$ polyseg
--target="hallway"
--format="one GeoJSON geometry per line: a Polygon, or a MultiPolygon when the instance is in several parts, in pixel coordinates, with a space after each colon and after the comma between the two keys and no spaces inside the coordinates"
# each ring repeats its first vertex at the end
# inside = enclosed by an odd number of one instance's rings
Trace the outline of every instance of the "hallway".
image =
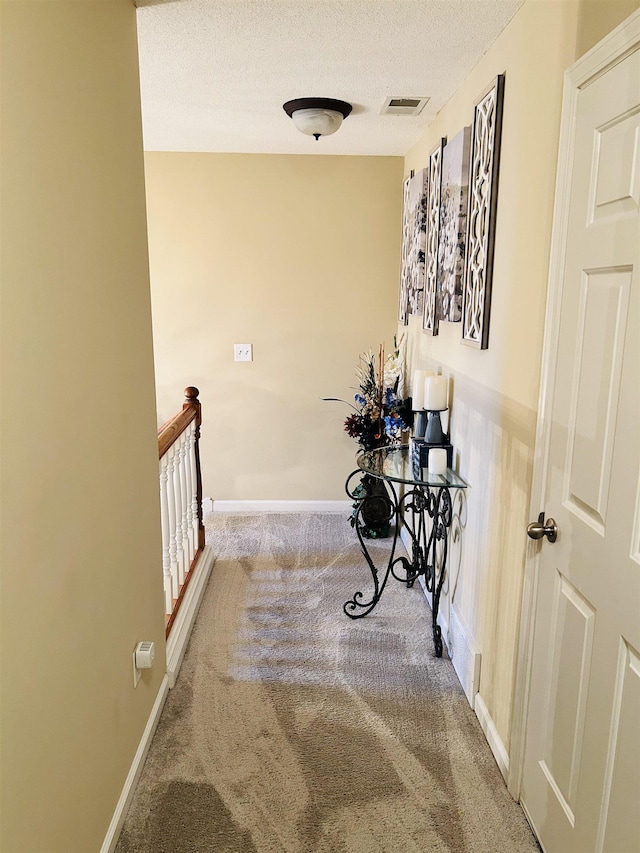
{"type": "Polygon", "coordinates": [[[176,687],[169,695],[116,853],[361,853],[444,851],[535,851],[539,849],[518,806],[509,795],[480,728],[448,660],[434,658],[426,603],[420,588],[408,590],[393,580],[375,613],[360,621],[349,621],[341,607],[357,588],[367,591],[367,571],[354,534],[342,514],[258,514],[239,516],[220,513],[206,517],[207,539],[218,556],[176,687]]]}

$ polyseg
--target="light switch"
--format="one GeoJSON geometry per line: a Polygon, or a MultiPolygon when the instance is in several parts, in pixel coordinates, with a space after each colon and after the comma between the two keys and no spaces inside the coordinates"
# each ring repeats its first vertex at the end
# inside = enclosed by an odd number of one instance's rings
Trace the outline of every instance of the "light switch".
{"type": "Polygon", "coordinates": [[[253,358],[252,344],[243,343],[241,344],[234,344],[234,361],[240,361],[251,362],[253,358]]]}

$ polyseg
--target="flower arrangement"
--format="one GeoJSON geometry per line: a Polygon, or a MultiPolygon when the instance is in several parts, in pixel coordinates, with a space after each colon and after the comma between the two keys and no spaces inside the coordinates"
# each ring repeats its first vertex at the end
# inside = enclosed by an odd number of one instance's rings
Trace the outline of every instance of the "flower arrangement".
{"type": "Polygon", "coordinates": [[[402,431],[410,428],[412,419],[411,402],[410,398],[404,399],[399,396],[399,389],[402,370],[402,361],[400,354],[402,342],[398,345],[394,337],[394,351],[385,358],[383,345],[380,346],[377,358],[371,350],[366,354],[361,354],[355,371],[359,389],[354,396],[354,405],[338,398],[323,398],[327,400],[344,402],[351,406],[353,413],[348,415],[344,423],[344,430],[359,443],[361,450],[370,450],[400,443],[402,431]]]}

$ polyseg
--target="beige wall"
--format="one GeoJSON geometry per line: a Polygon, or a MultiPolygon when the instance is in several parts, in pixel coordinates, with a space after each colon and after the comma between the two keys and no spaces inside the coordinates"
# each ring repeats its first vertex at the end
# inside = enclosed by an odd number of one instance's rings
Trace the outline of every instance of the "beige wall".
{"type": "Polygon", "coordinates": [[[354,466],[355,443],[341,429],[348,407],[320,400],[327,395],[350,399],[355,383],[353,369],[360,352],[394,340],[399,265],[402,170],[402,158],[147,153],[146,170],[154,334],[159,421],[165,420],[179,408],[185,384],[199,386],[203,405],[202,452],[204,494],[215,499],[344,500],[343,481],[354,466]],[[233,363],[233,342],[254,344],[253,363],[233,363]]]}
{"type": "Polygon", "coordinates": [[[127,0],[108,2],[18,2],[1,3],[2,211],[2,317],[1,334],[2,392],[1,778],[0,850],[10,853],[89,853],[100,849],[164,672],[163,611],[151,327],[134,5],[127,0]],[[132,651],[140,639],[156,641],[156,665],[133,690],[132,651]]]}
{"type": "Polygon", "coordinates": [[[609,33],[615,27],[640,7],[640,0],[580,0],[578,12],[578,25],[576,58],[583,55],[609,33]]]}
{"type": "Polygon", "coordinates": [[[499,73],[506,72],[506,78],[489,349],[481,352],[460,344],[461,324],[441,323],[437,338],[422,332],[420,317],[410,317],[408,367],[435,367],[451,378],[452,437],[462,474],[469,480],[460,565],[453,570],[444,611],[452,604],[482,653],[480,692],[507,751],[509,747],[513,688],[526,539],[525,525],[541,508],[528,506],[532,469],[563,82],[564,70],[639,4],[621,2],[528,0],[441,112],[418,145],[405,157],[405,172],[426,166],[430,152],[441,136],[452,138],[462,127],[472,122],[474,101],[499,73]]]}

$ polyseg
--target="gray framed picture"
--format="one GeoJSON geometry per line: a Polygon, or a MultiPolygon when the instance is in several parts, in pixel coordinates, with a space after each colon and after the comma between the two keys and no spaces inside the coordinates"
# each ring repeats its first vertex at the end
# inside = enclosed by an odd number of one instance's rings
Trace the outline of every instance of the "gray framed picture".
{"type": "Polygon", "coordinates": [[[406,324],[409,314],[422,313],[425,278],[425,262],[427,215],[427,170],[423,169],[407,178],[404,183],[403,194],[403,212],[402,245],[399,321],[406,324]]]}
{"type": "Polygon", "coordinates": [[[445,145],[442,157],[437,276],[436,307],[438,321],[460,322],[462,318],[465,251],[467,232],[467,219],[471,126],[464,128],[445,145]]]}
{"type": "Polygon", "coordinates": [[[463,288],[463,311],[462,342],[481,349],[488,349],[489,324],[493,268],[501,135],[505,78],[503,74],[498,76],[475,105],[472,136],[467,239],[464,283],[463,288]]]}

